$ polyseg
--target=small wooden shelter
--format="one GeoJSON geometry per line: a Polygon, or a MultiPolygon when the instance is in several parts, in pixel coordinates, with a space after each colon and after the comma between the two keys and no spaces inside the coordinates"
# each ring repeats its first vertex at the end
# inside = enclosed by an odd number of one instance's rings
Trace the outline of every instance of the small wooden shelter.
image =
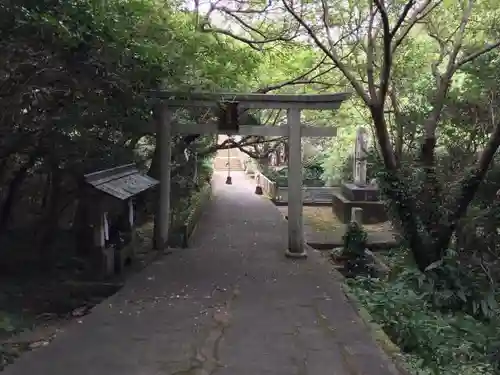
{"type": "Polygon", "coordinates": [[[92,253],[95,267],[106,275],[121,273],[126,265],[134,259],[136,242],[134,203],[134,197],[159,183],[160,182],[140,172],[134,164],[129,164],[84,175],[88,187],[85,192],[85,198],[88,203],[86,216],[93,234],[92,253]]]}

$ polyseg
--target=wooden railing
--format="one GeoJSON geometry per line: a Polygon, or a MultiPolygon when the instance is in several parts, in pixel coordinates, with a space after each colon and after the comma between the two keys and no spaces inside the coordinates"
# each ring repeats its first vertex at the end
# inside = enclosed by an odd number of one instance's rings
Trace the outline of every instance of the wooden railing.
{"type": "Polygon", "coordinates": [[[276,197],[276,184],[261,173],[257,172],[255,176],[256,185],[262,187],[263,194],[274,200],[276,197]]]}

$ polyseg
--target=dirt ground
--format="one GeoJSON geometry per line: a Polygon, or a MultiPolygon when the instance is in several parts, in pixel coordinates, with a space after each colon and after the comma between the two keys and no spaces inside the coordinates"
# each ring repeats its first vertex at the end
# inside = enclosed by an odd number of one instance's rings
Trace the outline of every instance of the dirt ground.
{"type": "Polygon", "coordinates": [[[72,265],[50,272],[33,272],[28,268],[18,264],[13,272],[3,272],[0,276],[0,372],[6,364],[11,362],[25,351],[32,350],[49,344],[52,339],[63,330],[68,323],[89,313],[92,308],[122,287],[125,279],[143,268],[159,255],[153,250],[151,240],[153,233],[153,222],[148,222],[137,229],[138,238],[137,255],[135,262],[121,275],[111,279],[97,280],[82,279],[77,267],[72,265]]]}
{"type": "MultiPolygon", "coordinates": [[[[341,223],[332,210],[331,207],[322,207],[304,206],[303,209],[304,225],[309,226],[318,232],[329,232],[339,230],[345,230],[346,225],[341,223]]],[[[393,230],[390,222],[385,222],[383,223],[363,226],[367,232],[392,232],[393,230]]],[[[288,206],[279,206],[278,209],[284,215],[288,214],[288,206]]]]}
{"type": "MultiPolygon", "coordinates": [[[[331,207],[325,206],[303,206],[304,235],[305,241],[312,247],[319,250],[327,250],[342,246],[343,242],[343,237],[347,228],[347,224],[342,224],[332,211],[331,207]]],[[[399,237],[393,229],[390,221],[373,225],[364,225],[367,235],[367,245],[369,249],[374,250],[386,249],[398,246],[400,241],[399,237]]],[[[288,213],[288,206],[278,206],[277,209],[286,217],[288,213]]]]}

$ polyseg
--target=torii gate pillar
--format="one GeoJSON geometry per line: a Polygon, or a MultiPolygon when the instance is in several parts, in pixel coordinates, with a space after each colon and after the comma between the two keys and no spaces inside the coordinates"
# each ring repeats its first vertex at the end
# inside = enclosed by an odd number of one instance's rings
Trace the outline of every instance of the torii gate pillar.
{"type": "Polygon", "coordinates": [[[159,188],[159,195],[157,211],[155,217],[155,248],[162,251],[168,248],[168,244],[170,224],[170,202],[171,180],[171,161],[172,151],[171,147],[172,135],[172,123],[171,125],[172,112],[165,103],[159,103],[155,108],[154,116],[156,124],[156,147],[159,148],[160,181],[159,188]]]}
{"type": "Polygon", "coordinates": [[[303,182],[302,175],[302,165],[301,134],[300,109],[295,108],[287,109],[288,140],[289,148],[288,171],[288,248],[285,252],[286,257],[303,258],[307,256],[304,246],[303,221],[303,201],[302,186],[303,182]]]}

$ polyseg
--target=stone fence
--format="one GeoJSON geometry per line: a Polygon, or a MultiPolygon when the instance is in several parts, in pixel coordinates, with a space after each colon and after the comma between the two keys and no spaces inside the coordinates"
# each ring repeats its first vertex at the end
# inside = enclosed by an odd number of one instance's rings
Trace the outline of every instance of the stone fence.
{"type": "MultiPolygon", "coordinates": [[[[283,186],[265,176],[260,170],[256,162],[251,159],[249,160],[245,160],[245,172],[250,175],[254,176],[255,182],[257,186],[261,186],[263,194],[270,198],[276,205],[288,205],[288,186],[283,186]]],[[[332,204],[334,193],[340,191],[339,186],[328,187],[322,186],[303,186],[302,190],[303,194],[303,205],[310,206],[331,206],[332,204]]],[[[306,184],[308,181],[304,181],[306,184]]]]}
{"type": "MultiPolygon", "coordinates": [[[[303,197],[303,204],[306,205],[328,206],[332,205],[333,197],[335,192],[339,191],[339,187],[302,187],[303,197]]],[[[255,178],[256,185],[261,186],[263,194],[267,196],[277,205],[288,205],[288,187],[279,186],[261,173],[256,173],[255,178]]]]}
{"type": "MultiPolygon", "coordinates": [[[[335,192],[339,191],[339,187],[302,187],[303,197],[303,204],[306,205],[328,206],[332,205],[333,195],[335,192]]],[[[280,187],[275,187],[275,195],[273,200],[276,205],[288,205],[288,187],[280,187]]]]}

